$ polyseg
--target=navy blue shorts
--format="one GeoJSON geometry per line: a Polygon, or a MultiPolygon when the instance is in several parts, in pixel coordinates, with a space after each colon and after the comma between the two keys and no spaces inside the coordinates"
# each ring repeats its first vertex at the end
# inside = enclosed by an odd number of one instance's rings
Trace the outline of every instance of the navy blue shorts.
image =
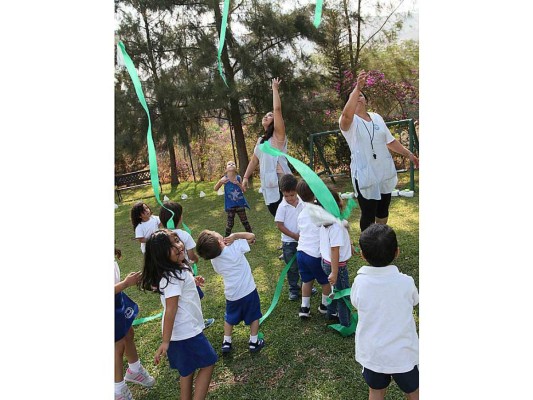
{"type": "Polygon", "coordinates": [[[403,392],[408,394],[416,391],[419,387],[419,373],[418,368],[416,365],[411,371],[403,373],[388,374],[382,373],[378,373],[364,367],[362,373],[366,382],[370,388],[377,390],[385,389],[391,383],[391,376],[398,386],[403,392]]]}
{"type": "Polygon", "coordinates": [[[137,304],[132,300],[123,292],[120,292],[115,295],[115,342],[123,339],[131,327],[133,321],[137,315],[139,310],[137,304]]]}
{"type": "Polygon", "coordinates": [[[180,376],[184,377],[188,376],[197,369],[207,367],[216,363],[218,357],[213,347],[203,333],[203,332],[191,338],[183,340],[170,342],[167,352],[167,359],[168,357],[170,367],[178,370],[180,376]]]}
{"type": "Polygon", "coordinates": [[[250,325],[254,321],[260,319],[262,315],[260,307],[260,301],[257,290],[255,288],[251,293],[238,300],[232,301],[226,300],[226,304],[225,321],[231,325],[236,325],[243,321],[246,325],[250,325]]]}
{"type": "Polygon", "coordinates": [[[317,282],[322,285],[328,283],[328,276],[323,272],[321,261],[321,257],[313,257],[302,251],[297,251],[297,258],[298,266],[302,282],[306,283],[316,279],[317,282]]]}

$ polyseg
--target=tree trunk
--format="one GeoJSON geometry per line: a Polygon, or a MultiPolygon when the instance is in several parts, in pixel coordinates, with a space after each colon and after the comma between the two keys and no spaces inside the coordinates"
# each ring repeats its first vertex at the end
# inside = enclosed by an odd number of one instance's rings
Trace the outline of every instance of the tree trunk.
{"type": "MultiPolygon", "coordinates": [[[[348,33],[349,45],[349,49],[350,65],[351,71],[355,71],[355,66],[353,50],[353,43],[352,36],[351,27],[348,10],[348,4],[349,0],[343,0],[344,13],[345,17],[345,23],[348,33]]],[[[360,0],[359,1],[359,7],[360,5],[360,0]]]]}
{"type": "Polygon", "coordinates": [[[170,138],[167,138],[167,146],[169,154],[170,161],[171,177],[171,188],[175,188],[180,184],[177,172],[176,161],[176,156],[174,147],[173,142],[170,138]]]}
{"type": "Polygon", "coordinates": [[[192,154],[191,150],[190,143],[191,142],[187,141],[187,150],[191,167],[194,182],[196,182],[195,171],[192,158],[192,154]]]}

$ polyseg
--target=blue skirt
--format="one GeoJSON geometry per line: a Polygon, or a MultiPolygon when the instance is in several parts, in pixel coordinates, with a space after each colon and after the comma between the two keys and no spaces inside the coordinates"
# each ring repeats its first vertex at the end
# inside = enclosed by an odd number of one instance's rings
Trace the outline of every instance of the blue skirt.
{"type": "Polygon", "coordinates": [[[197,369],[207,367],[216,363],[218,356],[210,343],[202,332],[197,335],[188,339],[177,341],[171,341],[167,353],[167,359],[168,357],[170,367],[178,370],[180,376],[185,377],[191,374],[197,369]]]}
{"type": "Polygon", "coordinates": [[[132,325],[133,321],[137,315],[139,310],[137,304],[132,300],[125,294],[125,293],[121,292],[115,295],[115,342],[121,340],[127,333],[132,325]]]}

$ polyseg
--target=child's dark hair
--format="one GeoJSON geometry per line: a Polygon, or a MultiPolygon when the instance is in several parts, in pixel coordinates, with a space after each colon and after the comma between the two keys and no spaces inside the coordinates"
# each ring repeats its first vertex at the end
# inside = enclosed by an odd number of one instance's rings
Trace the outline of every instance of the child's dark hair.
{"type": "Polygon", "coordinates": [[[163,202],[163,207],[161,207],[159,215],[159,219],[164,227],[167,227],[167,223],[170,219],[172,215],[170,209],[174,214],[172,219],[176,228],[178,226],[183,210],[182,206],[178,203],[173,202],[169,201],[163,202]]]}
{"type": "Polygon", "coordinates": [[[141,215],[144,211],[144,207],[145,203],[141,202],[136,202],[138,203],[134,204],[131,210],[130,216],[133,227],[134,232],[136,228],[142,221],[141,216],[141,215]]]}
{"type": "Polygon", "coordinates": [[[280,189],[282,193],[296,191],[296,189],[298,182],[297,178],[294,175],[290,174],[284,174],[280,179],[279,183],[280,189]]]}
{"type": "Polygon", "coordinates": [[[264,135],[261,138],[260,144],[264,143],[264,142],[269,140],[273,135],[274,131],[274,121],[272,121],[270,125],[267,128],[264,135]]]}
{"type": "Polygon", "coordinates": [[[374,223],[365,229],[361,234],[359,241],[362,254],[369,264],[375,267],[381,267],[390,265],[393,260],[394,260],[398,246],[396,235],[393,229],[387,225],[374,223]]]}
{"type": "Polygon", "coordinates": [[[200,234],[196,243],[196,250],[198,255],[206,260],[210,260],[219,256],[222,252],[218,239],[207,230],[203,230],[200,234]]]}
{"type": "Polygon", "coordinates": [[[170,252],[171,248],[174,244],[170,236],[169,230],[163,229],[154,232],[148,239],[146,243],[146,249],[144,257],[144,264],[139,285],[142,290],[154,291],[163,295],[159,287],[161,279],[166,279],[167,285],[171,276],[181,281],[178,272],[185,270],[192,270],[185,264],[174,263],[170,259],[170,252]]]}
{"type": "Polygon", "coordinates": [[[314,194],[305,180],[302,179],[298,181],[296,188],[297,193],[300,198],[305,202],[311,202],[315,199],[315,195],[314,194]]]}

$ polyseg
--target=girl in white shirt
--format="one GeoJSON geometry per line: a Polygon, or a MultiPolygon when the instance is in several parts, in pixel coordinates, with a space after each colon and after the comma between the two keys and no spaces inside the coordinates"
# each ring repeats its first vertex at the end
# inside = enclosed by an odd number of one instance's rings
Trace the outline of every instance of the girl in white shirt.
{"type": "Polygon", "coordinates": [[[146,203],[138,202],[132,207],[130,216],[135,235],[135,239],[139,241],[141,245],[141,250],[144,255],[145,252],[145,244],[147,240],[153,232],[162,227],[159,217],[153,216],[149,207],[146,203]]]}
{"type": "Polygon", "coordinates": [[[193,398],[193,373],[199,369],[195,382],[194,399],[204,399],[207,394],[215,363],[218,358],[212,346],[203,333],[204,324],[199,295],[195,285],[203,283],[203,278],[199,276],[195,278],[185,260],[185,249],[183,243],[174,241],[171,237],[171,231],[165,230],[158,230],[151,235],[146,243],[145,261],[140,284],[142,289],[156,292],[160,294],[164,310],[162,325],[162,343],[157,350],[155,356],[155,363],[159,364],[161,357],[167,355],[170,367],[178,370],[180,377],[181,398],[193,398]]]}

